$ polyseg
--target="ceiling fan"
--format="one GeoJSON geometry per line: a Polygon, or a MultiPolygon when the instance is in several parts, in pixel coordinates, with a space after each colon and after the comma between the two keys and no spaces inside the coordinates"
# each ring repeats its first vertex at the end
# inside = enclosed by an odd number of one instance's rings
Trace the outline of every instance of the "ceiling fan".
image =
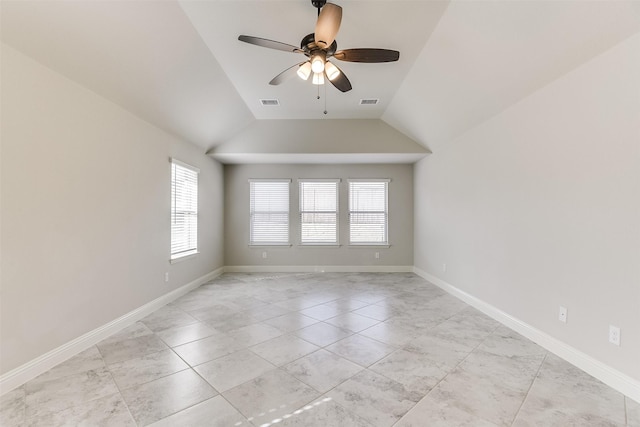
{"type": "Polygon", "coordinates": [[[394,50],[371,48],[362,48],[338,50],[335,38],[340,27],[342,15],[342,8],[336,4],[328,3],[324,0],[311,0],[312,5],[318,9],[318,17],[314,33],[306,35],[302,40],[299,47],[280,42],[262,38],[244,35],[237,37],[241,41],[263,47],[295,53],[300,53],[306,56],[308,60],[294,65],[285,70],[272,79],[269,84],[277,86],[296,74],[305,81],[313,74],[312,80],[313,84],[320,85],[325,83],[325,78],[331,82],[339,91],[346,92],[352,89],[352,85],[344,73],[336,65],[329,61],[330,58],[350,62],[373,63],[393,62],[399,60],[399,52],[394,50]]]}

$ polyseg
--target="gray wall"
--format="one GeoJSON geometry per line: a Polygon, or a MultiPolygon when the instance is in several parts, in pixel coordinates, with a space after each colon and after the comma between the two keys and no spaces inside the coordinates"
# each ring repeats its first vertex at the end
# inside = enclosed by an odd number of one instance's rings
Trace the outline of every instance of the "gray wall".
{"type": "Polygon", "coordinates": [[[133,310],[223,265],[222,235],[223,229],[223,167],[195,147],[164,132],[5,45],[2,45],[1,219],[0,373],[5,373],[133,310]],[[169,264],[170,240],[170,156],[200,167],[199,194],[200,214],[199,229],[200,255],[173,265],[169,264]],[[169,272],[169,283],[164,282],[165,272],[169,272]]]}
{"type": "Polygon", "coordinates": [[[640,381],[640,144],[638,137],[640,110],[640,33],[586,63],[452,142],[415,166],[415,266],[486,302],[610,366],[640,381]],[[622,341],[619,347],[608,343],[608,325],[620,326],[622,341]],[[558,310],[561,305],[568,308],[568,323],[558,322],[558,310]]]}
{"type": "Polygon", "coordinates": [[[413,165],[224,165],[225,185],[225,266],[413,266],[413,165]],[[389,248],[353,247],[348,246],[348,205],[347,182],[348,178],[390,178],[389,191],[389,248]],[[290,197],[290,231],[291,247],[249,247],[249,178],[292,178],[290,197]],[[340,247],[303,247],[296,245],[299,241],[298,193],[297,180],[301,178],[338,178],[342,180],[339,187],[340,223],[339,233],[340,247]],[[267,251],[267,259],[262,258],[263,251],[267,251]],[[375,260],[375,252],[379,252],[380,258],[375,260]]]}

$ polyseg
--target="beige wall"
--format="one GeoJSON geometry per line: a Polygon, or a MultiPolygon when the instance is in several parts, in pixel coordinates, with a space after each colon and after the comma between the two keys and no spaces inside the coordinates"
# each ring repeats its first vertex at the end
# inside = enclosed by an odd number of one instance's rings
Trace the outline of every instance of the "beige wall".
{"type": "Polygon", "coordinates": [[[225,265],[232,266],[413,266],[413,165],[225,165],[225,265]],[[348,246],[348,214],[347,183],[349,178],[390,178],[389,191],[389,248],[353,247],[348,246]],[[290,238],[293,245],[289,247],[249,247],[249,178],[285,178],[292,179],[290,198],[290,238]],[[338,178],[342,180],[339,187],[340,223],[339,233],[340,247],[301,247],[297,244],[299,240],[299,219],[297,215],[299,200],[297,182],[299,178],[338,178]],[[262,258],[263,251],[267,251],[267,259],[262,258]],[[375,252],[379,252],[380,258],[375,260],[375,252]]]}
{"type": "Polygon", "coordinates": [[[636,35],[564,76],[474,129],[415,166],[415,266],[433,275],[640,381],[640,35],[636,35]],[[607,342],[609,324],[621,327],[622,344],[619,348],[607,342]],[[568,307],[568,324],[558,322],[559,305],[568,307]]]}
{"type": "Polygon", "coordinates": [[[222,236],[223,171],[221,166],[198,149],[158,129],[7,46],[2,44],[1,217],[1,235],[0,373],[4,373],[25,363],[223,265],[222,236]],[[173,265],[169,265],[170,223],[170,175],[169,158],[173,156],[200,168],[199,197],[200,206],[199,229],[200,253],[196,258],[173,265]],[[165,271],[170,273],[169,283],[164,282],[165,271]]]}

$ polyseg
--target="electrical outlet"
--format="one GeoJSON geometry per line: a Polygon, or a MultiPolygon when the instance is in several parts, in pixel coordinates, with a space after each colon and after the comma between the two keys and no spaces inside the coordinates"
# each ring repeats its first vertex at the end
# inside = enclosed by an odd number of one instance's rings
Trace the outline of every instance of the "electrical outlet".
{"type": "Polygon", "coordinates": [[[609,330],[609,342],[615,345],[620,346],[621,335],[620,328],[612,325],[610,325],[609,330]]]}
{"type": "Polygon", "coordinates": [[[262,258],[265,259],[267,258],[267,253],[268,252],[264,251],[262,253],[262,258]]]}
{"type": "Polygon", "coordinates": [[[165,272],[165,282],[169,282],[169,273],[167,272],[165,272]]]}
{"type": "Polygon", "coordinates": [[[566,323],[567,321],[567,315],[568,315],[566,307],[560,306],[559,309],[559,315],[558,317],[560,322],[566,323]]]}
{"type": "Polygon", "coordinates": [[[445,263],[443,263],[442,268],[443,272],[446,272],[447,270],[447,264],[445,263]]]}
{"type": "Polygon", "coordinates": [[[375,259],[379,259],[380,257],[380,256],[379,252],[375,252],[375,256],[374,254],[375,259]]]}

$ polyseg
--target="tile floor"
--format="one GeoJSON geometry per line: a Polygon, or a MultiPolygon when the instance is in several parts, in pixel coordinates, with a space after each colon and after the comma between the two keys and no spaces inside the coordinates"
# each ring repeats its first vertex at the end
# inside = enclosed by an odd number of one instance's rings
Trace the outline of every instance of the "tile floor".
{"type": "Polygon", "coordinates": [[[200,426],[405,426],[640,426],[640,405],[413,274],[226,274],[192,292],[0,398],[0,425],[5,426],[200,426]]]}

